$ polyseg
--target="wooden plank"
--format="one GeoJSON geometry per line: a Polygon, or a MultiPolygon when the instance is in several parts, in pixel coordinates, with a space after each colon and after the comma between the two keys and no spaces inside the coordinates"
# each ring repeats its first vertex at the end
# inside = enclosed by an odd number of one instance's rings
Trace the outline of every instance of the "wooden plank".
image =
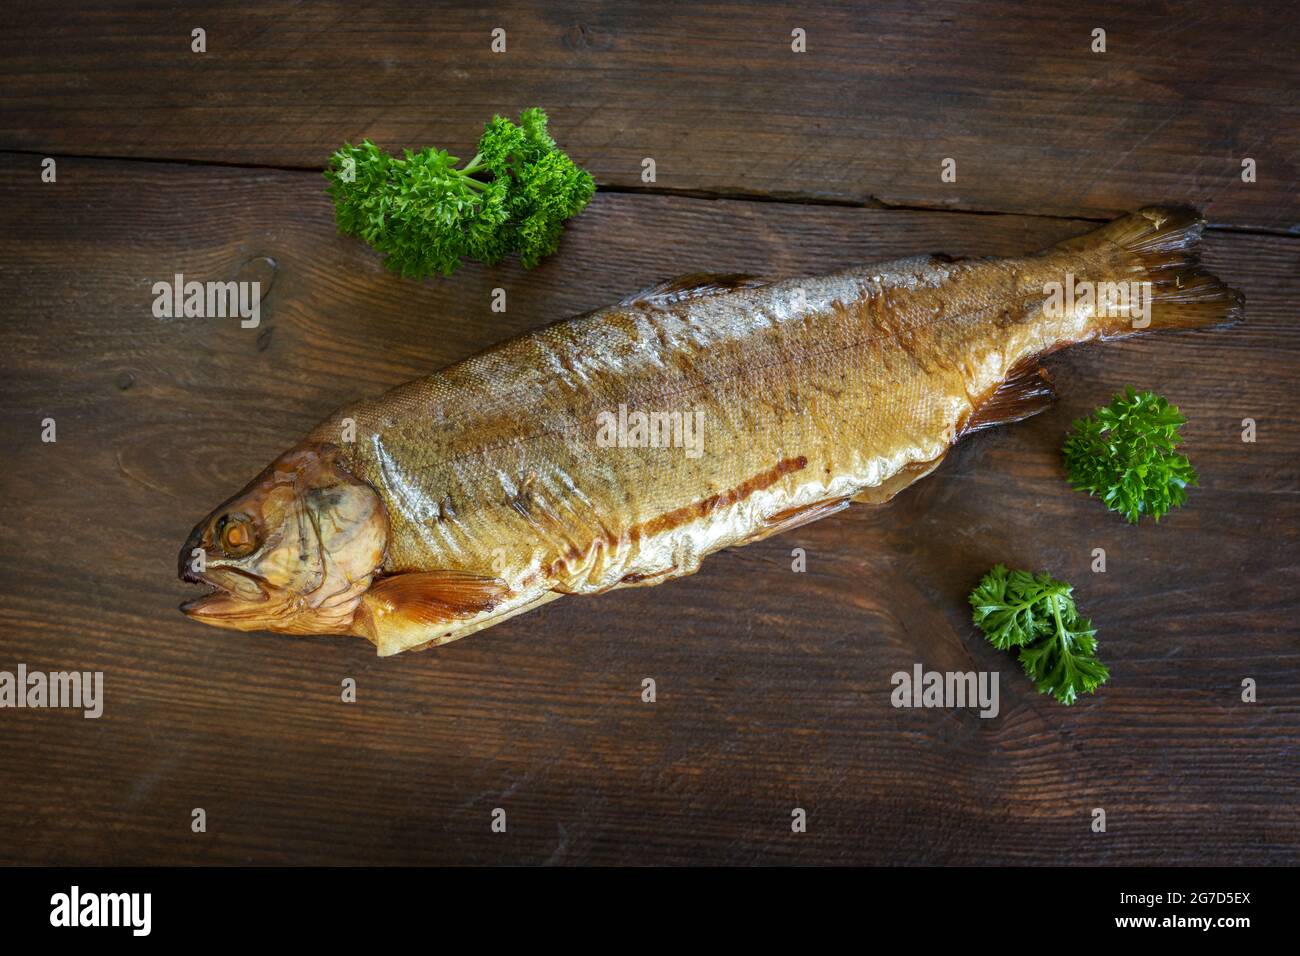
{"type": "Polygon", "coordinates": [[[1293,231],[1300,227],[1296,194],[1300,125],[1296,59],[1300,7],[1183,2],[1156,5],[1079,2],[895,2],[632,5],[574,2],[437,5],[261,0],[196,11],[154,0],[129,6],[102,0],[75,7],[26,4],[0,34],[0,149],[318,168],[341,142],[368,137],[389,148],[438,145],[468,156],[485,119],[539,104],[548,110],[564,147],[605,186],[641,189],[643,158],[656,159],[656,190],[1097,217],[1159,202],[1192,202],[1215,222],[1293,231]],[[206,53],[191,53],[191,30],[206,29],[206,53]],[[807,52],[791,51],[793,29],[807,30],[807,52]],[[491,30],[506,30],[506,52],[491,52],[491,30]],[[956,160],[956,182],[941,182],[941,162],[956,160]],[[1255,160],[1258,181],[1242,182],[1242,161],[1255,160]],[[1106,52],[1093,53],[1093,29],[1106,30],[1106,52]]]}
{"type": "Polygon", "coordinates": [[[0,200],[11,226],[0,235],[0,287],[10,308],[0,336],[0,428],[6,452],[0,515],[0,668],[104,670],[107,704],[99,721],[65,711],[0,711],[0,861],[11,863],[961,863],[1300,863],[1295,784],[1300,712],[1296,571],[1300,243],[1283,237],[1217,232],[1208,236],[1208,265],[1248,295],[1248,323],[1233,330],[1168,335],[1075,350],[1051,359],[1062,397],[1050,413],[964,442],[937,473],[880,509],[864,508],[707,562],[700,575],[666,586],[563,601],[439,651],[378,659],[363,641],[243,635],[195,626],[176,613],[175,553],[192,523],[336,405],[460,358],[494,341],[691,269],[797,275],[931,249],[961,255],[1016,254],[1087,230],[1087,222],[601,194],[540,269],[468,267],[451,281],[408,282],[387,274],[364,245],[337,235],[315,174],[69,159],[53,185],[38,184],[28,158],[0,158],[0,200]],[[1129,383],[1160,389],[1188,413],[1187,450],[1203,478],[1189,505],[1155,526],[1130,527],[1065,486],[1057,453],[1066,424],[1129,383]],[[1115,677],[1099,695],[1067,710],[1039,695],[969,625],[964,595],[997,560],[1043,568],[1075,583],[1115,677]],[[150,285],[177,272],[198,280],[274,275],[258,330],[231,320],[156,320],[150,285]],[[1001,716],[890,707],[890,674],[918,662],[938,670],[1000,670],[1001,716]],[[809,832],[790,833],[792,807],[808,810],[809,832]],[[38,441],[43,417],[58,420],[57,444],[38,441]],[[1259,703],[1240,702],[1242,678],[1259,681],[1259,703]],[[1108,833],[1089,832],[1092,808],[1107,809],[1108,833]],[[489,832],[494,807],[507,809],[507,835],[489,832]],[[1259,442],[1241,443],[1242,418],[1258,420],[1259,442]],[[345,677],[359,682],[358,703],[338,701],[345,677]],[[791,573],[791,548],[807,549],[808,572],[791,573]],[[208,833],[190,832],[192,808],[208,811],[208,833]],[[658,703],[640,702],[642,678],[657,680],[658,703]],[[1108,572],[1089,572],[1094,547],[1107,549],[1108,572]],[[494,287],[507,289],[508,312],[489,311],[494,287]]]}

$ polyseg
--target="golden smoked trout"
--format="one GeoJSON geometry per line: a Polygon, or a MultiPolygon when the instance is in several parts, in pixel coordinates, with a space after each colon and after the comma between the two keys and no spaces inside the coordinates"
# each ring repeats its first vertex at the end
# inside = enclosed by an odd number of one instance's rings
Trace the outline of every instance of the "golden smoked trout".
{"type": "Polygon", "coordinates": [[[1150,207],[1038,254],[1008,259],[910,258],[813,278],[766,281],[744,276],[686,275],[605,308],[516,337],[438,373],[339,410],[195,527],[178,556],[181,579],[213,585],[213,592],[181,606],[191,618],[220,627],[299,634],[351,634],[373,641],[381,656],[452,641],[564,595],[591,595],[621,587],[655,585],[695,572],[706,555],[792,529],[858,503],[882,503],[935,468],[962,435],[1041,412],[1052,399],[1051,383],[1036,361],[1066,345],[1142,332],[1231,323],[1243,313],[1243,297],[1197,267],[1196,250],[1204,224],[1190,209],[1150,207]]]}

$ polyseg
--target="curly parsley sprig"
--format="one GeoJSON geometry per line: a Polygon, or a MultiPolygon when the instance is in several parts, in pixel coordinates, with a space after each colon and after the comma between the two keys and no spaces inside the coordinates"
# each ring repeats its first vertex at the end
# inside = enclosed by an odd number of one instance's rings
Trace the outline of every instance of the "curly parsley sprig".
{"type": "Polygon", "coordinates": [[[436,272],[450,276],[466,257],[492,264],[515,252],[528,269],[556,250],[566,221],[585,207],[596,190],[593,178],[561,151],[547,132],[547,116],[541,109],[525,109],[518,125],[498,115],[486,125],[474,157],[461,168],[457,158],[440,149],[405,150],[402,157],[393,156],[366,140],[358,146],[347,144],[333,154],[326,176],[340,232],[363,239],[385,255],[385,266],[405,277],[420,279],[436,272]]]}
{"type": "Polygon", "coordinates": [[[1186,503],[1186,487],[1197,485],[1197,475],[1186,457],[1174,451],[1180,441],[1179,428],[1186,420],[1177,407],[1149,391],[1137,392],[1131,386],[1108,405],[1073,423],[1073,431],[1063,446],[1064,465],[1073,488],[1100,497],[1107,507],[1135,524],[1144,513],[1157,521],[1172,508],[1186,503]]]}
{"type": "Polygon", "coordinates": [[[1018,649],[1020,664],[1039,690],[1067,705],[1073,703],[1079,693],[1091,693],[1109,678],[1109,671],[1096,657],[1096,631],[1089,620],[1080,616],[1072,596],[1072,586],[1043,574],[1036,575],[1022,570],[1011,571],[999,563],[986,574],[970,595],[974,622],[994,646],[1003,650],[1018,649]]]}

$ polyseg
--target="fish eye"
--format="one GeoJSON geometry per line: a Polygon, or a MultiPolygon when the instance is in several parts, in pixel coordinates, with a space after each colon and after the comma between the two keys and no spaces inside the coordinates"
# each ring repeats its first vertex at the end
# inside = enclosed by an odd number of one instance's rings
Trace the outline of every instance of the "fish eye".
{"type": "Polygon", "coordinates": [[[226,556],[233,558],[241,558],[251,553],[256,548],[256,535],[252,520],[248,516],[238,513],[229,513],[220,517],[215,530],[218,543],[226,556]]]}

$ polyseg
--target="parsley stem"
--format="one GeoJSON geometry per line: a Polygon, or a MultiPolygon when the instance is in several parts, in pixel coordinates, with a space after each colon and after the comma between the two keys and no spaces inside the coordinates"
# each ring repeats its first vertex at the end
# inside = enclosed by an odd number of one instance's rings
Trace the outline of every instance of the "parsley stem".
{"type": "Polygon", "coordinates": [[[1066,640],[1066,632],[1060,614],[1060,597],[1059,593],[1051,593],[1050,599],[1057,630],[1057,636],[1061,643],[1062,648],[1065,652],[1069,650],[1066,640]]]}

